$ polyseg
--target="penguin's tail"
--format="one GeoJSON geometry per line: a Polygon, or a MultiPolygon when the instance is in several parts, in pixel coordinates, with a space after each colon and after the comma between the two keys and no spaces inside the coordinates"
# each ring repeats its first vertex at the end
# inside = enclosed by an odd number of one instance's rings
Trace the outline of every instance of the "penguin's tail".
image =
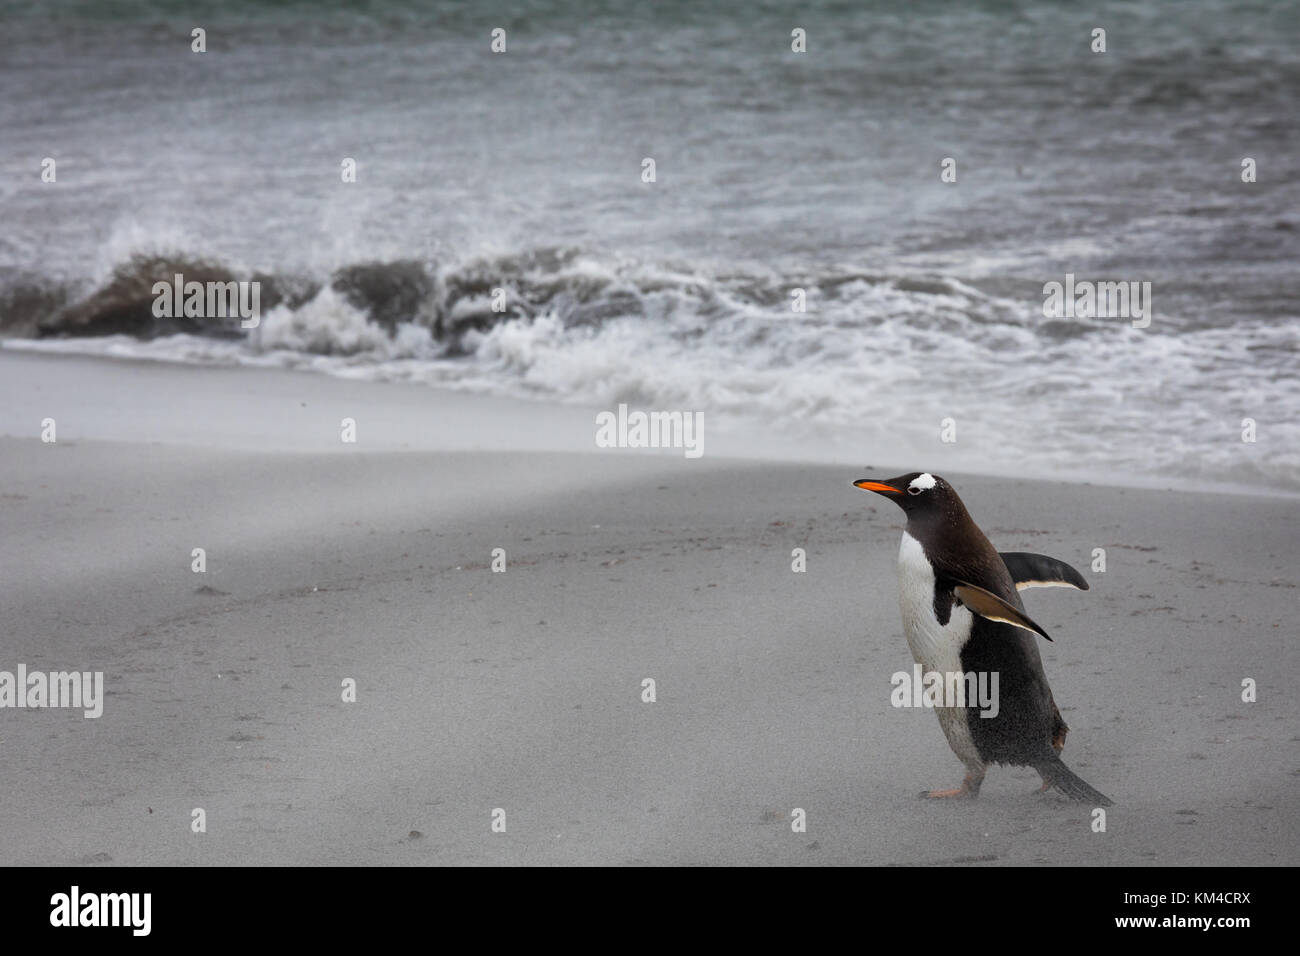
{"type": "Polygon", "coordinates": [[[1113,806],[1113,801],[1090,785],[1068,768],[1054,752],[1048,757],[1044,757],[1035,767],[1048,783],[1073,800],[1091,803],[1098,806],[1113,806]]]}

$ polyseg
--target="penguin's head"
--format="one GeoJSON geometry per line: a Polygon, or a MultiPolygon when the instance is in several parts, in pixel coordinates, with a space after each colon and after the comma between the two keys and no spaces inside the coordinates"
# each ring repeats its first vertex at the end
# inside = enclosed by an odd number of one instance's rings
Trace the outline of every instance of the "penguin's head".
{"type": "Polygon", "coordinates": [[[942,478],[930,473],[914,472],[909,474],[881,481],[870,479],[861,479],[854,482],[855,487],[874,492],[892,500],[908,514],[922,513],[936,509],[944,510],[944,506],[955,493],[951,486],[942,478]]]}

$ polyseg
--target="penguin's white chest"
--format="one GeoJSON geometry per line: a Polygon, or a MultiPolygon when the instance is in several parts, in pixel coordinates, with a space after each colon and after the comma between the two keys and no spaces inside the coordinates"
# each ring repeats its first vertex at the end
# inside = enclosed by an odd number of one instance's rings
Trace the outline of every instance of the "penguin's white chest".
{"type": "Polygon", "coordinates": [[[904,531],[899,552],[899,597],[904,633],[915,660],[927,670],[955,672],[961,671],[960,652],[969,636],[972,624],[972,616],[968,609],[953,604],[947,624],[940,624],[934,610],[935,575],[920,543],[904,531]]]}
{"type": "MultiPolygon", "coordinates": [[[[904,634],[915,661],[927,672],[937,672],[945,677],[963,672],[960,653],[971,632],[973,620],[969,609],[953,604],[947,624],[940,624],[934,611],[935,575],[919,541],[904,531],[899,552],[899,600],[904,634]]],[[[936,715],[953,750],[962,761],[972,767],[981,763],[969,733],[965,709],[936,707],[936,715]]]]}

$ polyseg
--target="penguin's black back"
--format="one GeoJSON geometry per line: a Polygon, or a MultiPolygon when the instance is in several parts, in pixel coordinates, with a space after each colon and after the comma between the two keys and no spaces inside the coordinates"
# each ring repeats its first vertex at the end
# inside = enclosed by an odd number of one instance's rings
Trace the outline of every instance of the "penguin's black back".
{"type": "Polygon", "coordinates": [[[979,707],[968,707],[967,714],[971,738],[980,756],[986,763],[1033,764],[1052,752],[1052,741],[1057,720],[1057,712],[1036,645],[1037,636],[1015,626],[974,616],[971,635],[961,652],[963,672],[998,673],[998,715],[991,718],[981,717],[979,707]]]}

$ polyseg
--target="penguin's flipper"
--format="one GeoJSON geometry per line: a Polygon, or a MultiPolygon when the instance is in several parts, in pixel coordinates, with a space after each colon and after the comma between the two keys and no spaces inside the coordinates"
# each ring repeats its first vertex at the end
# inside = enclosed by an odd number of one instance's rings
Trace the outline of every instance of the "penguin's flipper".
{"type": "Polygon", "coordinates": [[[965,606],[975,613],[990,620],[1010,624],[1035,633],[1049,641],[1053,640],[1044,630],[1025,614],[988,590],[966,582],[957,582],[953,589],[954,596],[965,606]]]}
{"type": "Polygon", "coordinates": [[[999,553],[1010,572],[1018,590],[1037,587],[1070,587],[1082,590],[1089,590],[1089,584],[1078,571],[1066,563],[1045,555],[1021,552],[999,553]]]}

